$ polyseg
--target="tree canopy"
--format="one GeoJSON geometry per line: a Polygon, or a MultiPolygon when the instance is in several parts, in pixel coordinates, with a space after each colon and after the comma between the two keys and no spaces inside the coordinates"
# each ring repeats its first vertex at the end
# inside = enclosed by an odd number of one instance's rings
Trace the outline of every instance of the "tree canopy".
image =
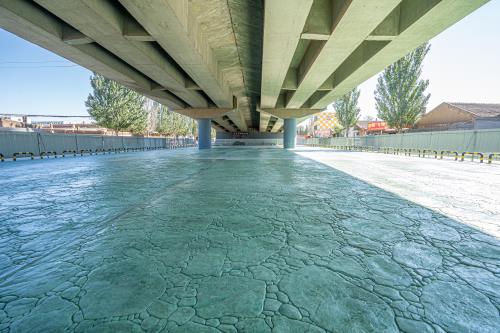
{"type": "Polygon", "coordinates": [[[162,135],[171,136],[196,136],[197,130],[197,125],[196,121],[188,117],[169,110],[168,108],[158,102],[147,99],[145,104],[150,120],[150,130],[157,132],[162,135]]]}
{"type": "Polygon", "coordinates": [[[96,121],[99,125],[113,130],[117,133],[120,131],[129,131],[133,133],[145,133],[147,126],[147,113],[143,108],[145,100],[143,96],[99,74],[95,73],[91,76],[90,80],[93,91],[88,97],[85,104],[89,113],[96,121]]]}
{"type": "Polygon", "coordinates": [[[388,67],[384,71],[379,77],[375,92],[376,106],[379,118],[385,121],[390,127],[395,128],[399,133],[403,129],[414,125],[421,115],[425,113],[430,94],[425,94],[425,91],[429,84],[429,80],[421,80],[422,66],[423,61],[430,48],[430,44],[426,43],[388,67]]]}
{"type": "Polygon", "coordinates": [[[360,94],[360,90],[356,87],[351,91],[340,98],[334,102],[334,108],[336,112],[336,116],[339,122],[345,130],[345,136],[348,136],[348,129],[356,125],[361,110],[358,106],[358,102],[360,94]]]}

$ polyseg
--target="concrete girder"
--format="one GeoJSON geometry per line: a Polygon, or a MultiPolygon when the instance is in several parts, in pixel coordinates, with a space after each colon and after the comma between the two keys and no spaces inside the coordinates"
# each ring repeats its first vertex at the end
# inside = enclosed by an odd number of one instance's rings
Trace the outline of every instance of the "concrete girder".
{"type": "Polygon", "coordinates": [[[211,119],[212,125],[216,131],[229,132],[231,132],[223,126],[224,125],[219,124],[217,119],[211,119]]]}
{"type": "Polygon", "coordinates": [[[269,122],[271,118],[271,114],[266,113],[264,112],[260,112],[259,119],[260,117],[259,126],[259,131],[262,132],[266,132],[269,122]]]}
{"type": "Polygon", "coordinates": [[[221,118],[227,123],[228,123],[230,127],[231,125],[232,131],[240,132],[242,131],[237,125],[237,124],[232,121],[227,115],[223,115],[221,118]]]}
{"type": "MultiPolygon", "coordinates": [[[[237,123],[242,125],[240,126],[239,126],[242,130],[247,131],[249,126],[247,125],[252,124],[252,120],[251,103],[252,101],[250,97],[239,97],[237,100],[237,107],[239,115],[238,118],[241,120],[234,121],[237,123]]],[[[236,118],[236,116],[233,117],[236,118]]]]}
{"type": "Polygon", "coordinates": [[[297,78],[298,86],[295,92],[291,94],[286,104],[286,108],[300,108],[304,106],[309,98],[325,83],[331,75],[343,62],[397,6],[401,0],[392,0],[370,1],[363,0],[339,1],[322,0],[315,3],[322,6],[314,6],[311,12],[311,16],[314,11],[331,16],[332,32],[327,41],[319,41],[309,47],[297,70],[297,78]]]}
{"type": "Polygon", "coordinates": [[[274,0],[265,2],[264,31],[261,94],[261,106],[264,108],[274,108],[276,103],[293,57],[307,18],[314,0],[274,0]]]}
{"type": "Polygon", "coordinates": [[[280,118],[278,118],[278,119],[273,126],[271,130],[272,133],[276,133],[280,131],[282,128],[284,124],[284,120],[280,118]]]}
{"type": "Polygon", "coordinates": [[[176,68],[176,64],[170,62],[153,44],[129,39],[133,34],[140,35],[140,26],[133,19],[126,16],[110,2],[90,0],[34,0],[40,5],[90,38],[153,80],[173,93],[189,105],[195,107],[208,107],[208,101],[197,91],[188,90],[185,85],[186,79],[185,75],[176,68]],[[126,38],[123,33],[128,34],[126,38]]]}
{"type": "Polygon", "coordinates": [[[226,116],[237,126],[240,131],[248,131],[248,127],[246,122],[244,116],[243,112],[238,108],[234,109],[224,115],[226,116]]]}
{"type": "Polygon", "coordinates": [[[399,10],[399,33],[390,40],[370,40],[370,38],[362,44],[344,62],[333,75],[334,87],[330,92],[313,96],[309,102],[311,108],[324,108],[335,100],[388,66],[398,59],[404,56],[416,48],[489,1],[490,0],[434,0],[416,1],[404,0],[401,4],[399,10]]]}
{"type": "Polygon", "coordinates": [[[194,119],[198,119],[213,118],[222,116],[229,112],[233,111],[233,109],[211,108],[186,108],[184,109],[178,109],[174,111],[178,113],[189,117],[194,119]]]}
{"type": "Polygon", "coordinates": [[[95,43],[67,43],[63,41],[65,31],[71,31],[71,27],[56,19],[28,1],[20,0],[13,1],[9,0],[0,0],[0,27],[12,33],[32,42],[90,70],[100,73],[105,76],[153,99],[171,108],[185,108],[185,103],[168,92],[151,90],[154,82],[139,73],[122,61],[111,54],[95,43]]]}
{"type": "Polygon", "coordinates": [[[72,27],[65,25],[64,27],[63,25],[62,36],[62,40],[66,43],[72,45],[77,45],[88,44],[94,42],[93,40],[79,31],[72,28],[72,27]]]}
{"type": "Polygon", "coordinates": [[[258,109],[259,112],[269,114],[281,119],[296,118],[300,118],[318,113],[322,111],[321,109],[307,109],[309,108],[295,109],[276,108],[272,109],[266,108],[265,108],[258,109]]]}
{"type": "Polygon", "coordinates": [[[219,116],[212,119],[212,120],[217,123],[220,127],[224,128],[227,132],[235,132],[239,130],[237,129],[234,125],[229,122],[230,119],[227,117],[221,116],[219,116]]]}
{"type": "MultiPolygon", "coordinates": [[[[123,29],[122,33],[124,38],[128,40],[137,41],[147,42],[151,42],[155,41],[154,39],[137,21],[129,19],[125,19],[123,23],[123,29]]],[[[186,80],[190,80],[187,77],[186,80]]]]}
{"type": "Polygon", "coordinates": [[[189,0],[168,1],[162,0],[120,0],[120,2],[128,11],[153,37],[161,46],[191,78],[212,100],[219,108],[233,108],[233,96],[225,82],[220,77],[217,60],[210,47],[204,47],[203,36],[202,32],[197,29],[194,18],[189,16],[189,0]]]}
{"type": "Polygon", "coordinates": [[[268,123],[267,127],[265,131],[270,133],[270,131],[271,133],[273,128],[276,123],[280,118],[274,117],[276,116],[271,116],[268,123]]]}

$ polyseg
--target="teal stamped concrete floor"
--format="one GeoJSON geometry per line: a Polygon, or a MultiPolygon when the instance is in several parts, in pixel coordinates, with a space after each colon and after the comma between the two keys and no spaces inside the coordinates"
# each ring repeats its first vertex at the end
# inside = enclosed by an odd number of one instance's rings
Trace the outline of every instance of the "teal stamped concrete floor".
{"type": "Polygon", "coordinates": [[[4,162],[0,168],[0,332],[9,332],[272,332],[500,332],[500,241],[496,238],[325,165],[292,152],[279,149],[214,149],[208,152],[187,149],[46,160],[4,162]]]}

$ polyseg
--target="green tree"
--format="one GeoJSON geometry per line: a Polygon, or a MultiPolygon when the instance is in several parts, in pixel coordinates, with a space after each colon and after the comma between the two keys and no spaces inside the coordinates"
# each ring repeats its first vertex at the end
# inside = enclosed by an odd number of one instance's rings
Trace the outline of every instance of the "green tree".
{"type": "Polygon", "coordinates": [[[192,119],[186,116],[177,113],[173,111],[168,110],[168,108],[158,103],[156,105],[157,112],[156,131],[161,134],[168,136],[196,136],[197,128],[197,123],[192,119]]]}
{"type": "Polygon", "coordinates": [[[145,132],[147,125],[147,113],[143,107],[145,98],[139,94],[95,72],[90,79],[93,91],[88,97],[85,103],[89,114],[94,118],[99,125],[114,130],[117,135],[119,131],[127,130],[139,134],[145,132]]]}
{"type": "Polygon", "coordinates": [[[379,77],[375,92],[376,106],[378,113],[378,117],[385,121],[390,127],[395,128],[399,133],[403,129],[414,125],[421,115],[425,113],[430,94],[425,94],[425,91],[429,84],[429,80],[421,80],[422,66],[423,61],[430,48],[430,44],[426,43],[388,67],[384,71],[379,77]]]}
{"type": "Polygon", "coordinates": [[[354,88],[354,89],[340,98],[334,102],[334,108],[336,112],[336,116],[340,124],[345,130],[345,135],[347,138],[349,129],[350,128],[356,125],[360,112],[360,108],[358,107],[358,103],[360,92],[358,88],[354,88]]]}

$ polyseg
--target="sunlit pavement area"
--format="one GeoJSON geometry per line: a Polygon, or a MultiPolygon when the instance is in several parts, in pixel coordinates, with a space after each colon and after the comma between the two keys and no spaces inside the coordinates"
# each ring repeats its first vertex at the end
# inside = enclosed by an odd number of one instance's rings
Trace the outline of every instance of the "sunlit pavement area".
{"type": "Polygon", "coordinates": [[[467,158],[462,162],[457,162],[451,157],[436,160],[433,155],[425,158],[376,153],[354,152],[340,152],[329,149],[311,148],[296,149],[297,154],[314,160],[346,173],[361,180],[398,195],[408,200],[434,210],[463,223],[470,225],[486,233],[500,238],[500,160],[489,164],[485,163],[480,165],[478,157],[471,164],[471,159],[467,158]]]}
{"type": "Polygon", "coordinates": [[[293,151],[278,149],[220,149],[200,152],[192,149],[44,160],[7,162],[0,165],[0,324],[1,332],[55,332],[59,331],[118,332],[432,332],[500,332],[500,240],[494,236],[498,232],[500,167],[368,153],[337,152],[304,148],[293,151]]]}

